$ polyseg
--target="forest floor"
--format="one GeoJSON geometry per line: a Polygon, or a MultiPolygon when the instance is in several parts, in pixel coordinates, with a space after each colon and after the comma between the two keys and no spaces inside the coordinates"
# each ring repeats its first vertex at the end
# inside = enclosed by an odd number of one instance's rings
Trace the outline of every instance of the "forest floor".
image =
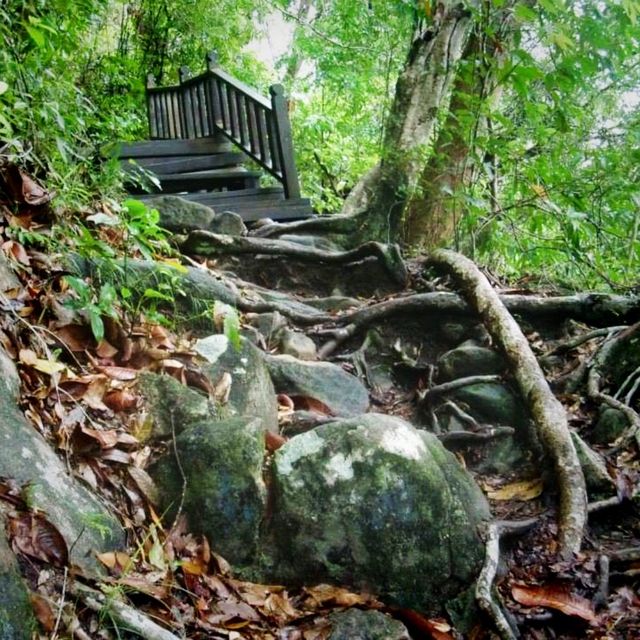
{"type": "MultiPolygon", "coordinates": [[[[135,385],[140,370],[179,372],[193,362],[194,331],[176,326],[165,326],[116,305],[116,314],[92,299],[104,323],[104,340],[96,341],[84,314],[59,303],[69,289],[59,246],[47,245],[54,224],[60,224],[45,205],[5,201],[1,207],[0,240],[3,251],[18,275],[21,285],[0,295],[0,345],[18,364],[22,385],[21,408],[32,423],[66,461],[71,472],[99,494],[119,516],[131,542],[127,550],[101,554],[106,576],[99,582],[85,577],[69,566],[66,543],[42,514],[33,518],[24,490],[7,479],[0,479],[0,499],[10,506],[6,530],[30,589],[40,629],[37,638],[127,638],[83,589],[87,587],[123,600],[145,618],[152,619],[181,638],[258,638],[319,640],[330,635],[329,613],[349,607],[380,610],[404,622],[414,638],[451,639],[461,636],[446,617],[428,618],[418,613],[386,606],[371,594],[355,593],[341,586],[313,585],[293,590],[281,586],[252,584],[234,579],[230,565],[211,548],[207,540],[190,534],[183,519],[174,526],[164,523],[154,507],[153,492],[143,472],[156,453],[144,438],[148,418],[135,385]]],[[[636,439],[623,437],[615,442],[593,446],[612,480],[609,496],[593,501],[581,552],[571,559],[559,561],[553,473],[536,458],[507,474],[474,474],[487,495],[496,521],[527,522],[526,526],[503,537],[496,585],[500,600],[523,637],[533,639],[640,638],[640,514],[637,500],[640,464],[636,439]]],[[[588,373],[602,347],[633,325],[591,326],[586,322],[525,321],[522,325],[534,353],[544,365],[547,378],[570,416],[570,427],[589,441],[601,404],[586,392],[588,373]]],[[[406,362],[396,370],[395,386],[371,394],[374,410],[420,421],[420,396],[431,387],[430,364],[407,363],[407,352],[398,348],[398,357],[406,362]]],[[[408,287],[385,296],[384,302],[451,287],[448,279],[425,274],[419,262],[413,263],[408,287]]],[[[428,331],[423,321],[401,317],[376,323],[387,344],[406,342],[417,330],[428,331]]],[[[362,336],[354,335],[336,345],[330,356],[353,373],[362,373],[362,336]]],[[[473,469],[481,453],[474,441],[450,444],[461,463],[473,469]]],[[[285,286],[302,300],[318,294],[314,284],[297,273],[285,286]]],[[[306,330],[321,348],[335,335],[335,322],[306,330]]],[[[495,636],[491,619],[483,617],[466,637],[478,640],[495,636]]],[[[122,246],[121,231],[102,226],[94,231],[101,241],[122,246]]],[[[637,407],[639,371],[626,385],[628,405],[637,407]]],[[[288,398],[280,398],[280,417],[284,426],[291,408],[288,398]]],[[[107,204],[97,205],[91,215],[112,215],[107,204]]],[[[524,292],[503,286],[493,281],[503,295],[524,292]]],[[[199,259],[201,267],[217,270],[223,265],[199,259]]],[[[353,277],[346,266],[334,268],[346,280],[353,277]]],[[[364,308],[374,306],[380,299],[361,299],[364,308]]],[[[256,279],[268,280],[258,262],[256,279]]],[[[524,293],[547,298],[551,291],[524,293]]]]}

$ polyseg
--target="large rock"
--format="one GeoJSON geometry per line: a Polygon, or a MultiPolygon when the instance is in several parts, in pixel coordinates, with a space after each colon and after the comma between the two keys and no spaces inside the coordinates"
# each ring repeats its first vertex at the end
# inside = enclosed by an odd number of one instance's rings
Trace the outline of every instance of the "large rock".
{"type": "Polygon", "coordinates": [[[160,491],[162,508],[166,511],[168,524],[174,519],[181,500],[191,531],[206,535],[213,549],[239,568],[244,564],[254,560],[257,552],[259,528],[266,508],[266,492],[262,474],[265,451],[263,424],[259,418],[231,418],[222,422],[204,421],[187,428],[176,438],[175,447],[177,452],[171,451],[157,461],[149,471],[160,491]]]}
{"type": "Polygon", "coordinates": [[[303,333],[284,329],[280,338],[280,347],[283,354],[291,356],[300,360],[317,360],[317,349],[314,341],[303,333]]]}
{"type": "Polygon", "coordinates": [[[449,395],[457,403],[467,407],[469,412],[479,422],[495,426],[502,425],[519,426],[526,418],[526,413],[519,398],[507,387],[499,383],[479,383],[462,387],[449,395]]]}
{"type": "Polygon", "coordinates": [[[243,236],[247,234],[247,229],[240,215],[231,211],[224,211],[219,214],[216,214],[208,226],[208,230],[214,233],[228,235],[243,236]]]}
{"type": "Polygon", "coordinates": [[[151,416],[153,420],[153,426],[149,437],[153,439],[160,439],[169,438],[180,433],[186,428],[194,423],[211,417],[215,418],[218,414],[214,403],[201,393],[182,384],[171,376],[145,372],[139,376],[138,385],[144,397],[151,416]]]}
{"type": "Polygon", "coordinates": [[[213,209],[200,203],[190,201],[175,195],[164,195],[147,200],[146,204],[151,208],[156,209],[160,215],[159,225],[175,233],[182,233],[200,229],[208,229],[215,218],[215,213],[213,209]]]}
{"type": "Polygon", "coordinates": [[[312,398],[321,402],[336,416],[349,417],[358,415],[366,411],[369,406],[369,397],[366,388],[356,377],[347,373],[339,366],[326,362],[315,362],[303,361],[287,355],[268,356],[266,360],[276,391],[292,396],[303,396],[312,398]]]}
{"type": "Polygon", "coordinates": [[[355,608],[333,613],[328,617],[332,628],[326,640],[410,640],[409,634],[405,626],[398,621],[377,611],[371,610],[360,610],[355,608]]]}
{"type": "Polygon", "coordinates": [[[437,362],[438,372],[438,379],[443,382],[467,376],[501,374],[505,367],[504,361],[498,353],[486,347],[479,346],[470,342],[462,345],[443,354],[437,362]]]}
{"type": "Polygon", "coordinates": [[[45,512],[48,519],[61,533],[70,551],[71,562],[79,566],[88,574],[97,569],[94,553],[114,550],[124,545],[124,533],[119,523],[100,501],[69,475],[63,462],[44,439],[26,419],[18,407],[19,391],[19,378],[14,364],[4,352],[0,350],[0,451],[0,476],[15,479],[21,486],[30,485],[30,501],[32,506],[45,512]]]}
{"type": "Polygon", "coordinates": [[[35,629],[36,625],[27,589],[19,573],[15,557],[8,544],[5,536],[3,523],[0,517],[0,640],[30,640],[35,629]]]}
{"type": "Polygon", "coordinates": [[[597,421],[590,438],[593,443],[606,445],[612,443],[625,433],[629,426],[629,421],[623,412],[617,409],[606,406],[600,410],[597,421]]]}
{"type": "Polygon", "coordinates": [[[392,604],[424,611],[437,609],[456,596],[475,579],[482,563],[484,547],[478,533],[479,524],[491,518],[484,496],[471,477],[432,434],[417,430],[399,418],[376,414],[366,414],[350,420],[337,421],[291,439],[275,454],[273,470],[273,514],[270,526],[272,541],[263,545],[265,552],[271,554],[267,578],[292,584],[331,582],[372,591],[392,604]]]}
{"type": "Polygon", "coordinates": [[[278,414],[276,392],[261,352],[245,338],[241,338],[240,348],[236,349],[225,335],[217,334],[197,341],[193,348],[207,361],[202,370],[214,386],[220,382],[223,375],[228,373],[231,377],[231,384],[227,402],[219,407],[220,417],[245,416],[252,416],[261,418],[264,429],[278,432],[278,414]]]}

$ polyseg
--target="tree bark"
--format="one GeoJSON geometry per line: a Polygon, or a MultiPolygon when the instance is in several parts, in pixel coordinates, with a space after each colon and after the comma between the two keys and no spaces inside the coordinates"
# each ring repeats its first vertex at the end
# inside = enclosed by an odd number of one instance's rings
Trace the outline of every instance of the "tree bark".
{"type": "MultiPolygon", "coordinates": [[[[478,137],[489,131],[489,122],[486,114],[492,111],[500,98],[501,88],[496,81],[497,72],[511,46],[515,31],[514,0],[509,0],[499,9],[490,2],[484,2],[482,23],[477,23],[469,39],[461,62],[464,66],[456,77],[448,117],[439,132],[434,151],[423,170],[415,196],[409,203],[405,213],[404,242],[414,248],[428,250],[451,243],[460,216],[456,192],[472,183],[478,174],[471,159],[478,137]]],[[[491,202],[495,205],[498,187],[497,164],[494,157],[487,178],[491,202]]]]}
{"type": "Polygon", "coordinates": [[[387,242],[399,239],[404,209],[418,181],[435,134],[439,117],[448,107],[457,66],[467,41],[471,24],[470,2],[449,1],[439,3],[427,29],[418,28],[403,70],[398,78],[394,100],[386,125],[382,159],[356,185],[345,202],[343,213],[359,216],[359,237],[387,242]]]}

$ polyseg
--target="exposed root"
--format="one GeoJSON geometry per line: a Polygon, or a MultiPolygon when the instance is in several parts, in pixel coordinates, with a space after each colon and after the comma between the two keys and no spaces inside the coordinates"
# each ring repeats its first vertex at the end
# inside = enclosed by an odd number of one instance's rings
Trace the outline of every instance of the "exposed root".
{"type": "Polygon", "coordinates": [[[431,402],[433,399],[467,386],[484,383],[493,383],[500,382],[502,378],[498,375],[475,375],[462,378],[458,378],[454,380],[435,386],[423,392],[420,398],[421,402],[431,402]]]}
{"type": "Polygon", "coordinates": [[[287,234],[350,234],[354,232],[358,225],[358,220],[354,216],[346,215],[334,215],[330,216],[321,217],[286,223],[272,223],[258,227],[249,234],[254,237],[273,238],[287,234]]]}
{"type": "Polygon", "coordinates": [[[592,361],[588,376],[587,393],[594,401],[605,404],[612,408],[616,409],[625,415],[629,423],[630,427],[626,440],[634,438],[640,448],[640,415],[630,406],[601,390],[603,380],[609,361],[615,353],[615,349],[623,341],[635,336],[640,330],[640,323],[620,333],[601,348],[592,361]]]}
{"type": "Polygon", "coordinates": [[[183,253],[206,256],[247,254],[281,256],[303,262],[331,264],[348,264],[360,261],[368,257],[374,257],[380,260],[394,282],[401,286],[406,286],[408,279],[408,272],[397,245],[388,245],[376,242],[367,242],[352,250],[337,252],[321,250],[291,242],[275,239],[223,235],[201,230],[191,232],[180,248],[183,253]]]}
{"type": "Polygon", "coordinates": [[[489,283],[471,260],[450,251],[438,250],[430,256],[430,263],[452,273],[463,289],[470,304],[480,315],[495,344],[502,349],[523,398],[527,402],[536,426],[538,436],[549,458],[553,463],[560,496],[559,515],[559,543],[561,557],[568,559],[580,550],[587,517],[587,496],[584,477],[569,430],[566,413],[561,403],[555,398],[533,353],[526,338],[489,283]]]}
{"type": "Polygon", "coordinates": [[[444,446],[464,446],[487,442],[499,438],[514,434],[516,430],[512,427],[502,426],[490,427],[477,432],[465,431],[452,431],[443,433],[437,436],[444,446]]]}
{"type": "Polygon", "coordinates": [[[514,640],[520,636],[519,632],[511,626],[504,613],[493,594],[493,585],[499,563],[500,553],[500,531],[497,523],[489,523],[484,531],[485,543],[485,560],[476,584],[475,597],[480,608],[489,616],[502,640],[514,640]]]}

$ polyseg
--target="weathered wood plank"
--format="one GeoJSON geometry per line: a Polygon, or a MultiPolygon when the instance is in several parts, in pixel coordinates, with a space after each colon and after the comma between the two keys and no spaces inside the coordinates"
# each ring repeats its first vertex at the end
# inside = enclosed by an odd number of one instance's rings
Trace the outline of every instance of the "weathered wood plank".
{"type": "Polygon", "coordinates": [[[231,145],[221,134],[212,137],[178,140],[159,140],[141,141],[130,143],[121,143],[115,151],[118,158],[147,158],[157,156],[185,156],[222,153],[232,151],[231,145]]]}
{"type": "Polygon", "coordinates": [[[228,152],[213,155],[191,156],[178,157],[172,156],[165,156],[146,158],[124,159],[120,162],[124,170],[130,172],[135,172],[137,167],[142,167],[157,173],[168,174],[182,173],[240,165],[247,158],[243,153],[235,152],[228,152]]]}

